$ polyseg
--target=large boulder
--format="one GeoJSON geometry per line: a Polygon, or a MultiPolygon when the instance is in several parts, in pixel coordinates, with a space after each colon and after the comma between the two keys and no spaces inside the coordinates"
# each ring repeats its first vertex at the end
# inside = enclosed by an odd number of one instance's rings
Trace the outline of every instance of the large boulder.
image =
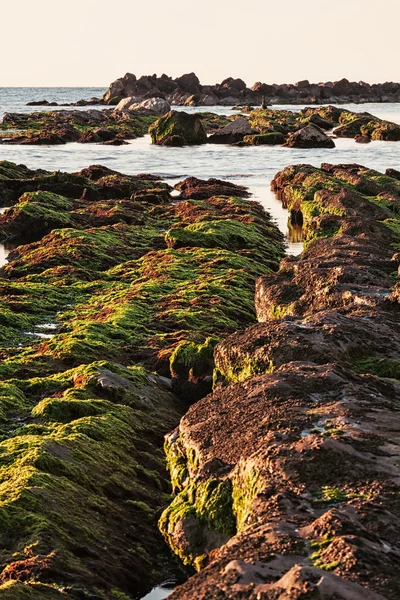
{"type": "Polygon", "coordinates": [[[286,147],[297,148],[334,148],[335,144],[333,140],[325,134],[326,133],[315,124],[310,124],[305,127],[291,134],[285,144],[286,147]]]}
{"type": "Polygon", "coordinates": [[[133,105],[138,103],[142,101],[141,97],[139,96],[130,96],[120,100],[120,101],[116,106],[114,110],[118,112],[124,112],[128,110],[133,105]]]}
{"type": "MultiPolygon", "coordinates": [[[[127,103],[122,110],[124,111],[128,110],[129,111],[144,112],[148,113],[153,114],[153,113],[163,115],[167,113],[172,109],[170,105],[165,99],[155,97],[151,98],[137,102],[127,103]]],[[[125,102],[122,100],[116,108],[117,111],[121,105],[125,102]]]]}
{"type": "Polygon", "coordinates": [[[242,91],[246,89],[246,84],[243,80],[239,78],[235,79],[231,77],[228,78],[222,81],[221,86],[223,87],[232,88],[238,91],[242,91]]]}
{"type": "Polygon", "coordinates": [[[149,131],[153,144],[162,145],[169,145],[169,141],[178,137],[182,140],[184,144],[190,145],[203,144],[207,142],[207,135],[201,121],[197,116],[181,111],[170,111],[150,126],[149,131]]]}
{"type": "Polygon", "coordinates": [[[193,94],[197,93],[201,90],[201,85],[199,80],[197,76],[193,73],[183,75],[175,79],[175,82],[181,90],[193,94]]]}
{"type": "Polygon", "coordinates": [[[248,120],[244,118],[238,118],[230,123],[214,134],[209,137],[208,140],[209,143],[215,143],[230,144],[242,141],[245,136],[254,133],[248,120]]]}
{"type": "Polygon", "coordinates": [[[109,102],[114,98],[121,98],[134,95],[136,91],[137,87],[137,79],[135,75],[128,72],[124,77],[117,79],[115,82],[111,83],[109,88],[105,94],[104,93],[103,99],[105,102],[109,102]]]}

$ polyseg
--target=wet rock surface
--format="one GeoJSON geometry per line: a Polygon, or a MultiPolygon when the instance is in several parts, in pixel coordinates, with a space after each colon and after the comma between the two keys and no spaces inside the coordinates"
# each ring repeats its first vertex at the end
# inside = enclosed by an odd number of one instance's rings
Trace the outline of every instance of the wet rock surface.
{"type": "Polygon", "coordinates": [[[45,145],[64,144],[69,142],[98,143],[117,145],[149,133],[154,144],[177,147],[207,143],[235,144],[241,147],[253,145],[279,144],[288,147],[311,148],[334,148],[334,137],[354,138],[359,143],[367,143],[373,140],[400,141],[400,125],[380,119],[368,113],[358,113],[332,106],[318,107],[308,107],[297,112],[287,110],[255,109],[247,107],[243,115],[224,116],[209,112],[190,114],[183,111],[171,111],[169,103],[161,98],[128,97],[121,100],[114,110],[62,111],[25,114],[6,113],[0,126],[0,144],[45,145]]]}
{"type": "Polygon", "coordinates": [[[398,266],[400,189],[398,179],[357,165],[323,165],[319,169],[306,165],[289,166],[275,177],[273,187],[291,211],[303,216],[306,248],[301,256],[284,258],[279,271],[259,278],[256,288],[256,306],[259,323],[222,341],[215,348],[214,392],[190,408],[177,429],[167,436],[165,448],[176,497],[160,519],[160,528],[172,548],[186,563],[195,565],[200,572],[174,591],[171,598],[252,598],[256,599],[317,598],[363,598],[396,600],[400,592],[397,564],[400,549],[399,514],[398,407],[400,399],[400,347],[398,266]]]}
{"type": "Polygon", "coordinates": [[[149,131],[153,144],[162,145],[192,145],[203,144],[207,142],[207,135],[202,123],[197,115],[190,114],[183,112],[171,111],[156,121],[149,129],[149,131]]]}
{"type": "Polygon", "coordinates": [[[170,573],[172,559],[157,529],[157,520],[169,501],[170,487],[162,449],[164,435],[176,426],[189,403],[211,391],[214,345],[238,328],[257,322],[253,300],[255,277],[277,267],[284,253],[283,237],[259,204],[245,198],[247,191],[228,182],[191,180],[182,183],[182,198],[171,197],[171,187],[151,175],[126,176],[96,164],[74,174],[37,171],[5,161],[0,164],[0,196],[12,206],[0,218],[2,239],[28,238],[14,250],[0,272],[1,307],[0,312],[0,439],[2,503],[0,598],[83,598],[140,597],[170,573]],[[190,190],[201,190],[201,201],[190,197],[190,190]]]}
{"type": "Polygon", "coordinates": [[[88,142],[97,143],[118,139],[132,139],[142,136],[147,133],[148,127],[157,119],[156,112],[143,107],[142,111],[114,111],[110,109],[81,111],[75,110],[64,110],[49,112],[39,112],[27,114],[19,113],[6,113],[1,124],[2,135],[0,139],[1,143],[31,145],[45,145],[64,144],[70,142],[84,143],[88,142]],[[12,130],[10,134],[5,133],[8,129],[12,130]]]}

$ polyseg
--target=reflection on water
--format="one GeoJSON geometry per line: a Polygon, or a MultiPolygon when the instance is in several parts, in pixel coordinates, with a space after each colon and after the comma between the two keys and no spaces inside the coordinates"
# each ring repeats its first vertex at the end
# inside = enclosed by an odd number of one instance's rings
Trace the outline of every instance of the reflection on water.
{"type": "Polygon", "coordinates": [[[6,242],[4,243],[0,243],[0,268],[5,264],[7,263],[7,258],[10,252],[15,249],[18,245],[18,244],[10,242],[6,242]]]}

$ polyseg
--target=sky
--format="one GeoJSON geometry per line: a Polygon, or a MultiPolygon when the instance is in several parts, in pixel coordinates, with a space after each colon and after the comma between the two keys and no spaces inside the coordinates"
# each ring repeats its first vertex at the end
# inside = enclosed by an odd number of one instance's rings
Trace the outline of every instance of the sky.
{"type": "Polygon", "coordinates": [[[168,0],[68,0],[61,2],[54,0],[1,0],[0,87],[17,86],[63,86],[106,87],[114,80],[128,72],[140,75],[165,73],[174,77],[194,70],[203,84],[214,84],[229,76],[242,78],[251,87],[255,81],[270,83],[292,83],[306,78],[312,82],[333,81],[346,77],[350,80],[367,82],[400,81],[400,48],[398,26],[400,19],[400,0],[241,0],[168,0]]]}

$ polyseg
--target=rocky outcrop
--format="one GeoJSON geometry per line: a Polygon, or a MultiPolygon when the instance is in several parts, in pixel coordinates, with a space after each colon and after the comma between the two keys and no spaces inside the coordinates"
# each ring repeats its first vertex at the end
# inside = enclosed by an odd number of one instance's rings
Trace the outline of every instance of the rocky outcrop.
{"type": "Polygon", "coordinates": [[[193,115],[182,111],[170,111],[164,116],[157,120],[149,129],[149,131],[153,144],[162,145],[195,145],[207,143],[207,135],[201,121],[197,115],[193,115]]]}
{"type": "Polygon", "coordinates": [[[324,165],[319,169],[306,165],[290,166],[276,176],[272,186],[292,212],[303,215],[306,249],[301,256],[284,258],[279,271],[258,279],[256,289],[256,306],[259,323],[227,338],[215,348],[214,392],[190,408],[177,429],[166,437],[166,454],[176,496],[160,520],[160,528],[171,547],[186,563],[194,564],[200,572],[172,594],[172,600],[215,597],[262,599],[310,598],[395,600],[400,594],[400,583],[396,567],[400,548],[398,446],[398,405],[400,398],[400,345],[398,268],[400,185],[398,179],[357,165],[324,165]]]}
{"type": "Polygon", "coordinates": [[[163,436],[177,425],[187,405],[211,390],[214,347],[220,340],[242,326],[256,322],[253,297],[256,276],[277,267],[284,253],[283,237],[259,204],[245,198],[247,191],[228,182],[191,180],[182,183],[181,203],[170,196],[170,187],[152,175],[127,176],[96,164],[75,174],[38,172],[6,161],[0,163],[0,198],[13,206],[0,216],[0,235],[13,240],[23,233],[25,244],[17,246],[0,272],[1,309],[0,314],[0,448],[3,459],[2,502],[2,540],[0,598],[15,600],[26,596],[51,600],[93,598],[142,597],[150,588],[168,577],[172,561],[156,525],[170,491],[162,450],[163,436]],[[199,193],[201,200],[190,198],[190,189],[199,193]]]}
{"type": "Polygon", "coordinates": [[[264,99],[267,105],[278,104],[317,104],[338,103],[393,102],[400,102],[400,83],[369,84],[364,82],[349,82],[346,78],[336,82],[328,82],[315,84],[305,80],[292,84],[269,84],[256,82],[250,89],[241,78],[228,77],[219,84],[211,85],[202,85],[194,73],[186,74],[173,80],[165,74],[160,77],[155,75],[142,77],[137,79],[135,75],[129,73],[112,83],[103,98],[104,102],[108,104],[117,104],[121,99],[129,96],[152,97],[163,97],[172,104],[187,105],[222,105],[251,104],[260,105],[264,99]]]}
{"type": "Polygon", "coordinates": [[[129,111],[97,110],[79,111],[67,110],[48,112],[40,112],[27,114],[23,113],[5,113],[1,127],[4,132],[0,138],[2,144],[44,145],[62,144],[73,142],[83,143],[130,139],[142,136],[147,132],[148,128],[156,119],[155,112],[143,108],[142,112],[138,110],[129,111]],[[107,133],[107,138],[101,135],[96,137],[99,129],[107,133]],[[17,129],[17,132],[6,133],[8,129],[17,129]]]}
{"type": "Polygon", "coordinates": [[[323,130],[311,122],[310,124],[289,135],[289,136],[284,145],[291,148],[334,148],[335,146],[333,139],[328,136],[323,130]]]}
{"type": "Polygon", "coordinates": [[[245,136],[251,134],[253,131],[249,122],[244,118],[238,118],[227,125],[215,133],[211,135],[208,139],[208,143],[215,143],[230,144],[242,141],[245,136]]]}
{"type": "Polygon", "coordinates": [[[118,112],[121,111],[137,111],[142,113],[146,112],[150,114],[155,114],[162,115],[168,113],[171,109],[170,105],[167,101],[160,98],[150,98],[146,100],[141,100],[136,97],[129,97],[121,100],[114,110],[118,112]]]}

